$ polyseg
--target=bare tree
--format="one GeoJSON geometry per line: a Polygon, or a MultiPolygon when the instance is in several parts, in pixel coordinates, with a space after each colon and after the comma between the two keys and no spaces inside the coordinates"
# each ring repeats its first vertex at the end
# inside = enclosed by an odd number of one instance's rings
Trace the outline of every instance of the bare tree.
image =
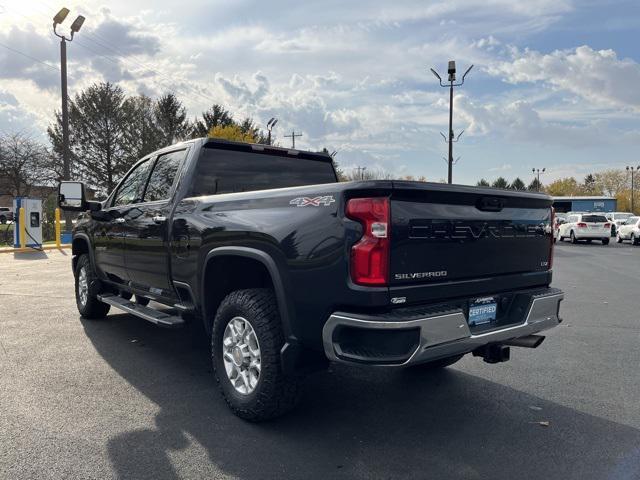
{"type": "Polygon", "coordinates": [[[2,189],[7,190],[0,193],[16,196],[28,196],[34,186],[49,183],[52,179],[50,156],[45,146],[23,132],[0,136],[0,177],[3,181],[2,189]]]}

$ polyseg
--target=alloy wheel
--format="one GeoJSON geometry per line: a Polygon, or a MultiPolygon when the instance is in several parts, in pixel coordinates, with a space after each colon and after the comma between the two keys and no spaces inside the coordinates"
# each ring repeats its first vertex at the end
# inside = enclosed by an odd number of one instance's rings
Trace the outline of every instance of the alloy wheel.
{"type": "Polygon", "coordinates": [[[86,267],[81,267],[78,278],[78,296],[81,304],[84,306],[87,304],[88,296],[88,280],[87,276],[86,267]]]}
{"type": "Polygon", "coordinates": [[[237,392],[244,395],[250,395],[258,385],[261,371],[261,353],[259,343],[254,328],[248,320],[238,316],[230,320],[225,329],[223,336],[223,358],[226,374],[232,385],[237,392]]]}

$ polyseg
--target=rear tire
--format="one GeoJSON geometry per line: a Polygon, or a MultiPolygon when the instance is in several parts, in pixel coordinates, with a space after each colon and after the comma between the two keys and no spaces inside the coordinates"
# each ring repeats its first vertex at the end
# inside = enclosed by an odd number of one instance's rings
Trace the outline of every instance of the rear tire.
{"type": "Polygon", "coordinates": [[[76,302],[79,313],[84,317],[88,319],[97,319],[104,318],[108,313],[111,306],[100,301],[97,297],[101,290],[101,283],[94,270],[89,257],[87,254],[82,254],[78,259],[76,266],[75,277],[75,288],[76,302]]]}
{"type": "Polygon", "coordinates": [[[632,233],[630,237],[631,243],[633,245],[638,245],[638,240],[636,238],[635,233],[632,233]]]}
{"type": "Polygon", "coordinates": [[[610,239],[608,238],[603,238],[602,241],[602,245],[606,245],[605,246],[609,244],[610,243],[610,239]]]}
{"type": "Polygon", "coordinates": [[[260,288],[233,291],[220,304],[213,323],[211,344],[213,366],[217,382],[224,398],[233,413],[243,419],[255,422],[271,419],[282,415],[295,407],[299,398],[299,377],[285,375],[282,371],[280,352],[285,342],[275,296],[272,290],[260,288]]]}
{"type": "Polygon", "coordinates": [[[463,358],[465,354],[460,354],[440,359],[426,363],[419,364],[409,367],[409,369],[417,371],[418,370],[435,370],[445,368],[454,364],[463,358]]]}
{"type": "Polygon", "coordinates": [[[575,235],[573,231],[571,231],[570,234],[570,239],[572,244],[577,244],[578,242],[577,237],[576,239],[575,235]]]}

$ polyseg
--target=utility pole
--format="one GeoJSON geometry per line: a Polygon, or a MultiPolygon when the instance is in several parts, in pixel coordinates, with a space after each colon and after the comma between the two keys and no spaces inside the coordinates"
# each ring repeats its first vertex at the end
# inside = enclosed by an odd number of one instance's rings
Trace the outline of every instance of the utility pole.
{"type": "MultiPolygon", "coordinates": [[[[69,13],[69,9],[63,8],[53,17],[53,31],[55,35],[61,39],[60,44],[61,78],[61,93],[63,150],[63,180],[70,180],[70,173],[69,134],[68,93],[67,88],[67,65],[66,42],[72,42],[75,33],[79,31],[85,20],[85,16],[79,15],[70,26],[71,33],[69,39],[63,34],[59,34],[55,28],[65,20],[69,13]]],[[[72,226],[72,217],[69,212],[65,212],[65,231],[70,233],[72,226]]]]}
{"type": "Polygon", "coordinates": [[[356,170],[357,170],[357,179],[362,180],[364,180],[364,171],[368,168],[366,167],[358,166],[353,169],[356,170]]]}
{"type": "Polygon", "coordinates": [[[449,122],[449,128],[448,141],[446,136],[444,140],[448,142],[448,183],[452,184],[452,172],[454,163],[453,154],[453,143],[458,141],[463,132],[463,130],[454,140],[453,121],[453,91],[454,87],[458,87],[463,85],[467,75],[473,67],[473,65],[470,66],[463,75],[461,82],[457,84],[455,83],[456,77],[456,65],[454,60],[448,61],[448,79],[449,85],[443,84],[442,79],[438,73],[432,68],[430,70],[438,80],[441,87],[449,87],[450,91],[449,122]]]}
{"type": "Polygon", "coordinates": [[[268,135],[268,145],[272,145],[272,131],[273,127],[277,124],[278,120],[274,117],[273,117],[268,121],[267,125],[268,135]]]}
{"type": "Polygon", "coordinates": [[[286,138],[292,138],[292,148],[295,149],[295,138],[297,137],[301,137],[302,135],[301,133],[297,134],[295,132],[293,129],[291,135],[285,135],[286,138]]]}
{"type": "Polygon", "coordinates": [[[537,178],[536,191],[539,192],[540,190],[541,183],[540,182],[540,174],[545,172],[546,170],[546,168],[542,168],[540,171],[540,169],[532,168],[532,172],[533,172],[535,176],[537,173],[537,178]]]}
{"type": "Polygon", "coordinates": [[[634,191],[635,187],[634,180],[634,175],[635,171],[640,171],[640,165],[636,167],[630,166],[626,166],[626,170],[631,172],[631,212],[635,214],[634,207],[634,191]]]}

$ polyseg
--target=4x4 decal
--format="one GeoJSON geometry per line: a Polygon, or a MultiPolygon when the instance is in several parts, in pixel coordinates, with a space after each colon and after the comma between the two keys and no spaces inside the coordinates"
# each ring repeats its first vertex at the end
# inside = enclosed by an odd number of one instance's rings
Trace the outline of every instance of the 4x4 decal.
{"type": "Polygon", "coordinates": [[[330,206],[330,204],[335,202],[334,196],[329,195],[328,196],[308,197],[299,197],[292,199],[289,203],[298,207],[315,206],[330,206]]]}

